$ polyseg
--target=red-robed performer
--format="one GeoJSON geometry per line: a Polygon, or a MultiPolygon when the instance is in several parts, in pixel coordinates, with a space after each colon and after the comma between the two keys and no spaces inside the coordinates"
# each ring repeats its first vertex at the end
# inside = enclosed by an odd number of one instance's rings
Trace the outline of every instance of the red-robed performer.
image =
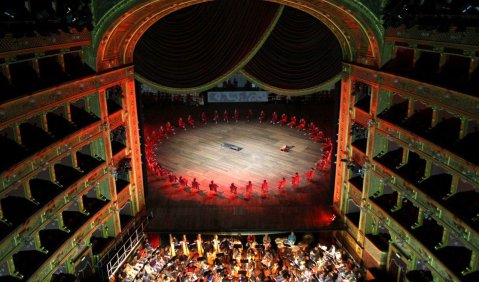
{"type": "Polygon", "coordinates": [[[281,118],[279,122],[280,125],[282,126],[286,124],[287,124],[288,117],[284,112],[281,116],[281,118]]]}
{"type": "Polygon", "coordinates": [[[261,123],[265,121],[266,119],[266,115],[264,111],[265,110],[261,110],[259,117],[259,123],[261,123]]]}
{"type": "Polygon", "coordinates": [[[306,126],[306,120],[303,118],[301,118],[299,123],[297,127],[297,129],[303,131],[301,130],[305,130],[306,126]]]}
{"type": "Polygon", "coordinates": [[[300,176],[298,172],[297,171],[293,177],[292,175],[292,182],[290,182],[294,185],[298,185],[300,182],[300,176]]]}
{"type": "Polygon", "coordinates": [[[178,120],[178,127],[183,129],[186,130],[186,125],[181,116],[178,120]]]}
{"type": "Polygon", "coordinates": [[[231,183],[230,188],[230,192],[234,194],[237,194],[237,186],[233,183],[231,183]]]}
{"type": "Polygon", "coordinates": [[[164,139],[168,139],[168,136],[166,131],[163,126],[160,126],[159,129],[158,133],[160,140],[164,139]]]}
{"type": "Polygon", "coordinates": [[[273,124],[273,125],[277,123],[278,119],[278,114],[275,112],[273,112],[271,120],[271,124],[273,124]]]}
{"type": "Polygon", "coordinates": [[[253,116],[253,111],[250,109],[249,109],[246,117],[248,122],[252,120],[253,116]]]}
{"type": "Polygon", "coordinates": [[[207,124],[208,118],[207,114],[204,112],[202,112],[201,116],[201,120],[202,124],[206,125],[207,124]]]}
{"type": "Polygon", "coordinates": [[[313,178],[315,173],[315,169],[313,168],[311,168],[311,170],[305,173],[306,178],[308,181],[312,181],[313,178]]]}
{"type": "Polygon", "coordinates": [[[239,118],[239,113],[237,109],[234,110],[234,115],[233,116],[236,123],[238,122],[239,118]]]}
{"type": "Polygon", "coordinates": [[[191,115],[188,115],[187,120],[188,124],[193,128],[195,128],[195,121],[191,115]]]}
{"type": "Polygon", "coordinates": [[[219,114],[217,110],[215,110],[214,113],[213,117],[213,121],[217,124],[219,120],[219,114]]]}
{"type": "Polygon", "coordinates": [[[165,129],[167,134],[177,134],[174,131],[174,130],[170,122],[168,120],[165,125],[165,129]]]}
{"type": "Polygon", "coordinates": [[[214,182],[212,179],[209,185],[210,192],[211,191],[217,192],[218,185],[214,183],[214,182]]]}
{"type": "Polygon", "coordinates": [[[181,176],[180,176],[178,180],[178,181],[180,185],[180,186],[187,187],[188,185],[188,180],[185,178],[181,176]]]}
{"type": "Polygon", "coordinates": [[[268,183],[265,179],[262,184],[261,188],[263,192],[263,193],[267,193],[268,191],[268,183]]]}
{"type": "Polygon", "coordinates": [[[196,178],[194,178],[191,184],[191,187],[194,189],[199,190],[200,183],[198,182],[197,182],[196,178]]]}
{"type": "Polygon", "coordinates": [[[223,121],[227,123],[229,123],[229,114],[227,110],[225,110],[223,114],[223,121]]]}
{"type": "Polygon", "coordinates": [[[295,117],[294,115],[291,119],[291,120],[288,124],[290,127],[291,128],[295,127],[297,123],[296,115],[295,117]]]}
{"type": "Polygon", "coordinates": [[[253,185],[251,181],[248,181],[248,184],[246,186],[246,193],[251,193],[253,189],[253,185]]]}
{"type": "Polygon", "coordinates": [[[286,187],[286,179],[284,176],[282,179],[278,184],[278,189],[280,190],[286,187]]]}

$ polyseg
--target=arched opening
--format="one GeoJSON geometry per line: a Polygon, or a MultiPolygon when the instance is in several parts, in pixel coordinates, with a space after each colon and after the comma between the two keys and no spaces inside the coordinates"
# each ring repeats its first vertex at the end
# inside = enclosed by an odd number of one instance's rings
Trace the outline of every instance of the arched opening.
{"type": "MultiPolygon", "coordinates": [[[[145,120],[144,139],[146,144],[154,138],[164,143],[170,142],[157,136],[160,125],[164,126],[167,121],[180,128],[178,119],[182,117],[185,123],[189,114],[198,123],[204,111],[211,118],[217,110],[224,122],[226,113],[232,117],[236,110],[246,120],[250,109],[256,113],[255,121],[261,111],[265,111],[269,121],[273,112],[282,113],[318,123],[328,119],[328,124],[321,124],[328,137],[317,138],[319,149],[330,146],[325,152],[309,164],[299,169],[304,180],[306,169],[322,162],[323,154],[331,164],[332,154],[335,149],[330,141],[337,132],[335,126],[339,110],[339,85],[334,84],[341,80],[342,61],[374,66],[380,65],[379,42],[381,31],[367,20],[361,19],[362,12],[354,13],[347,7],[339,5],[333,1],[300,4],[287,1],[251,1],[236,3],[229,1],[179,1],[172,3],[153,1],[132,7],[118,5],[112,14],[99,22],[94,40],[96,69],[101,72],[128,64],[135,64],[135,77],[145,87],[137,87],[135,95],[145,97],[139,92],[149,92],[155,101],[160,101],[162,116],[145,120]],[[284,101],[284,107],[243,104],[226,104],[206,105],[203,110],[185,105],[195,101],[202,105],[206,100],[207,91],[229,81],[235,74],[261,90],[271,94],[265,101],[284,101]],[[318,119],[318,104],[310,102],[322,96],[317,94],[326,90],[331,94],[332,99],[326,107],[330,113],[318,119]],[[222,45],[221,36],[229,36],[231,27],[242,23],[246,26],[234,32],[239,35],[230,46],[222,45]],[[301,104],[309,103],[311,107],[304,111],[301,104]],[[206,51],[212,52],[204,56],[198,56],[206,51]],[[285,34],[293,35],[285,40],[285,34]],[[293,100],[291,96],[301,96],[293,100]],[[287,96],[275,96],[280,93],[287,96]],[[174,105],[183,100],[181,105],[174,105]],[[205,41],[202,32],[207,36],[205,41]]],[[[178,187],[183,187],[175,177],[186,175],[190,183],[197,174],[189,173],[196,168],[170,165],[175,159],[162,152],[157,158],[166,160],[157,166],[157,174],[174,175],[166,183],[178,187]]],[[[219,183],[227,191],[229,187],[225,183],[247,181],[244,175],[235,174],[237,167],[229,171],[238,177],[219,183]]],[[[330,219],[325,210],[330,202],[326,201],[314,217],[330,219]]],[[[210,175],[200,175],[203,187],[208,190],[210,175]]],[[[250,200],[245,193],[237,210],[246,207],[250,200]]],[[[294,169],[281,172],[288,180],[295,173],[294,169]]],[[[296,208],[307,202],[311,207],[318,204],[296,199],[296,208]]],[[[275,185],[281,178],[279,174],[267,180],[275,185]]],[[[326,187],[334,176],[328,175],[322,186],[326,187]]],[[[146,117],[151,109],[137,108],[141,117],[143,109],[146,117]]],[[[330,196],[308,195],[312,199],[319,198],[330,199],[330,196]]],[[[183,151],[185,147],[175,148],[171,145],[170,150],[183,151]]],[[[223,194],[225,201],[232,200],[223,194]]],[[[257,199],[265,199],[259,193],[257,199]]],[[[279,229],[288,229],[284,224],[279,229]]],[[[221,142],[228,145],[235,142],[221,142]]],[[[213,210],[211,214],[222,213],[213,210]]],[[[316,228],[321,225],[316,225],[308,228],[316,228]]]]}

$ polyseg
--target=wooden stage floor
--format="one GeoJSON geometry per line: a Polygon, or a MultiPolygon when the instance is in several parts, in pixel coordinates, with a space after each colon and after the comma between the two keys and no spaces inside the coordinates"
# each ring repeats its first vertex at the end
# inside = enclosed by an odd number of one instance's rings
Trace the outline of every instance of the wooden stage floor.
{"type": "Polygon", "coordinates": [[[182,130],[156,147],[160,163],[178,176],[186,177],[190,182],[194,177],[201,183],[200,191],[172,186],[162,177],[156,176],[153,171],[148,171],[148,206],[153,212],[154,216],[146,231],[164,232],[185,231],[183,232],[261,231],[316,230],[328,226],[330,217],[329,200],[330,171],[316,171],[313,181],[306,181],[305,174],[322,156],[321,145],[313,142],[301,132],[291,128],[255,122],[249,123],[242,121],[236,123],[210,124],[192,129],[182,130]],[[301,184],[295,187],[291,186],[291,176],[298,171],[301,176],[301,184]],[[285,191],[278,191],[277,186],[282,177],[286,177],[287,185],[285,191]],[[208,186],[211,179],[220,186],[217,193],[210,192],[208,186]],[[264,178],[269,182],[269,190],[266,195],[261,192],[261,185],[264,178]],[[239,152],[222,146],[223,142],[243,147],[239,152]],[[237,195],[230,193],[229,186],[233,181],[239,189],[237,195]],[[245,187],[248,180],[253,182],[253,193],[246,193],[245,187]],[[280,151],[281,145],[290,145],[295,147],[289,152],[280,151]]]}

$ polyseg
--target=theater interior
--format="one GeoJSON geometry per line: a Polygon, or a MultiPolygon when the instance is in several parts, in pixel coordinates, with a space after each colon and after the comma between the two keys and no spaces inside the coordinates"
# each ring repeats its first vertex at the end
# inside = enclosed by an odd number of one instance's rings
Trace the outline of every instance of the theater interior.
{"type": "Polygon", "coordinates": [[[0,281],[411,281],[479,281],[479,14],[479,4],[473,0],[320,0],[316,1],[264,0],[25,0],[0,2],[0,281]]]}

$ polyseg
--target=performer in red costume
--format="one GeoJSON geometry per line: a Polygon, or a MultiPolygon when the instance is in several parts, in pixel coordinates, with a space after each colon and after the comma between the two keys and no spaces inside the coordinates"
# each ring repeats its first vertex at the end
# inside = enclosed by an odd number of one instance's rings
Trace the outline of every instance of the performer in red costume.
{"type": "Polygon", "coordinates": [[[266,119],[266,115],[263,109],[260,113],[259,118],[259,122],[261,123],[265,121],[266,119]]]}
{"type": "Polygon", "coordinates": [[[268,191],[268,182],[265,180],[264,180],[261,187],[263,193],[267,193],[268,191]]]}
{"type": "Polygon", "coordinates": [[[223,114],[223,118],[224,122],[229,123],[229,114],[227,110],[225,110],[223,114]]]}
{"type": "Polygon", "coordinates": [[[237,194],[237,186],[233,183],[231,183],[230,188],[230,192],[234,194],[237,194]]]}
{"type": "Polygon", "coordinates": [[[283,113],[279,122],[280,125],[282,126],[286,124],[288,119],[288,116],[284,113],[283,113]]]}
{"type": "Polygon", "coordinates": [[[239,113],[237,109],[235,109],[234,112],[234,119],[236,123],[238,122],[239,118],[239,113]]]}
{"type": "Polygon", "coordinates": [[[212,179],[209,185],[210,192],[211,191],[217,192],[218,185],[214,183],[214,182],[212,179]]]}
{"type": "Polygon", "coordinates": [[[196,178],[194,178],[191,184],[191,187],[194,189],[199,190],[200,183],[198,182],[197,182],[196,178]]]}
{"type": "Polygon", "coordinates": [[[249,109],[246,117],[248,122],[252,120],[253,116],[253,111],[250,109],[249,109]]]}
{"type": "Polygon", "coordinates": [[[313,168],[311,168],[311,170],[305,173],[306,178],[308,181],[312,181],[313,178],[315,173],[315,169],[313,168]]]}
{"type": "Polygon", "coordinates": [[[208,120],[208,117],[206,113],[204,112],[202,112],[201,117],[201,121],[203,125],[206,125],[208,120]]]}
{"type": "Polygon", "coordinates": [[[193,128],[195,128],[195,121],[190,114],[189,116],[188,114],[187,120],[188,124],[193,128]]]}
{"type": "Polygon", "coordinates": [[[174,130],[170,122],[168,120],[165,125],[165,129],[167,134],[177,134],[174,131],[174,130]]]}
{"type": "Polygon", "coordinates": [[[286,179],[284,176],[283,178],[278,184],[278,190],[280,190],[286,187],[286,179]]]}
{"type": "Polygon", "coordinates": [[[275,112],[273,112],[271,121],[271,125],[272,123],[273,125],[277,123],[278,119],[278,114],[275,112]]]}
{"type": "Polygon", "coordinates": [[[298,172],[297,171],[293,177],[292,175],[292,182],[290,182],[294,185],[299,185],[300,181],[300,176],[298,172]]]}
{"type": "Polygon", "coordinates": [[[246,186],[246,193],[251,193],[253,188],[253,186],[251,182],[252,181],[248,181],[248,184],[246,186]]]}
{"type": "Polygon", "coordinates": [[[217,110],[215,110],[214,113],[213,117],[213,121],[217,124],[219,120],[219,114],[217,110]]]}
{"type": "Polygon", "coordinates": [[[299,123],[297,127],[297,129],[303,131],[301,130],[305,130],[306,126],[306,120],[303,118],[301,118],[299,123]]]}
{"type": "Polygon", "coordinates": [[[183,129],[186,130],[186,125],[183,120],[181,116],[178,121],[178,127],[183,129]]]}
{"type": "Polygon", "coordinates": [[[288,125],[291,127],[289,128],[292,128],[296,126],[297,121],[296,116],[293,116],[291,119],[291,120],[288,125]]]}
{"type": "Polygon", "coordinates": [[[167,133],[163,126],[160,126],[159,129],[159,135],[158,133],[160,140],[164,139],[168,139],[167,133]]]}
{"type": "Polygon", "coordinates": [[[180,186],[187,187],[188,185],[188,180],[185,178],[181,176],[180,176],[178,180],[178,181],[180,185],[180,186]]]}

